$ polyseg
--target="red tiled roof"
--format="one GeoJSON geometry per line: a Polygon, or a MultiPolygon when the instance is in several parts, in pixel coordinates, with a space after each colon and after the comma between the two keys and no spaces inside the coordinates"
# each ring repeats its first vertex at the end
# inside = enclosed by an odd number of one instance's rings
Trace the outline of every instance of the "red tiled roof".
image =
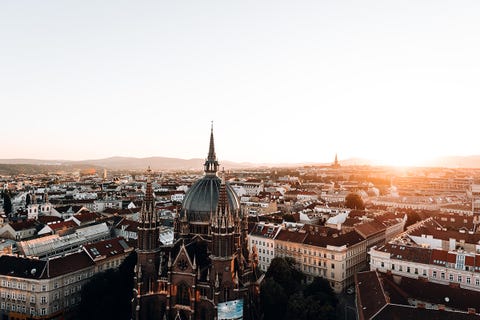
{"type": "Polygon", "coordinates": [[[260,236],[268,238],[273,238],[276,234],[280,226],[270,225],[260,224],[260,223],[255,225],[254,229],[252,230],[251,235],[260,236]]]}
{"type": "Polygon", "coordinates": [[[128,245],[125,241],[123,237],[117,237],[119,238],[110,239],[90,244],[85,245],[84,248],[85,252],[90,256],[92,260],[96,261],[97,260],[101,260],[122,254],[133,250],[133,248],[128,245]]]}
{"type": "Polygon", "coordinates": [[[292,230],[282,229],[280,231],[275,239],[281,241],[293,242],[298,243],[303,243],[308,233],[304,232],[300,232],[297,230],[292,230]]]}
{"type": "Polygon", "coordinates": [[[79,213],[74,215],[75,218],[81,222],[90,222],[100,218],[101,216],[100,214],[93,212],[87,212],[83,211],[79,213]]]}
{"type": "Polygon", "coordinates": [[[385,232],[386,228],[383,224],[377,221],[370,221],[372,222],[363,223],[359,224],[354,227],[357,232],[365,238],[367,238],[376,234],[383,232],[385,232]]]}
{"type": "Polygon", "coordinates": [[[16,231],[24,230],[29,229],[35,228],[37,222],[35,221],[37,220],[23,220],[25,221],[21,221],[13,222],[9,223],[12,228],[16,231]]]}
{"type": "Polygon", "coordinates": [[[63,221],[61,222],[48,224],[48,225],[52,230],[56,231],[64,229],[74,228],[78,226],[77,225],[74,221],[70,220],[68,221],[63,221]]]}
{"type": "Polygon", "coordinates": [[[447,260],[447,258],[448,252],[444,250],[433,249],[432,252],[430,260],[430,264],[439,265],[440,265],[444,266],[447,260]]]}
{"type": "Polygon", "coordinates": [[[54,222],[59,222],[63,221],[63,219],[59,217],[53,216],[47,216],[43,215],[38,217],[38,221],[41,223],[46,224],[54,222]]]}
{"type": "Polygon", "coordinates": [[[48,273],[49,277],[55,277],[73,272],[79,270],[87,268],[95,264],[89,256],[84,251],[79,252],[49,260],[48,267],[48,273]]]}
{"type": "Polygon", "coordinates": [[[378,251],[381,251],[390,253],[391,259],[402,260],[408,261],[425,264],[429,264],[431,260],[432,253],[432,249],[403,245],[388,243],[378,249],[378,251]]]}

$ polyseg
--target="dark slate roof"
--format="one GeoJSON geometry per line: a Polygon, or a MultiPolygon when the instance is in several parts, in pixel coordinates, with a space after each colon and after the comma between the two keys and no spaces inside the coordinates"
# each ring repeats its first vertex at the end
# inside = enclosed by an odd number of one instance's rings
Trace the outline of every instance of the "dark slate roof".
{"type": "Polygon", "coordinates": [[[389,304],[373,317],[372,320],[413,320],[424,319],[447,320],[476,320],[480,319],[479,315],[458,312],[454,312],[442,310],[443,311],[437,310],[427,309],[411,307],[412,306],[395,305],[389,304]]]}
{"type": "Polygon", "coordinates": [[[386,296],[379,278],[376,271],[368,271],[366,272],[360,272],[355,275],[355,283],[357,295],[358,310],[362,313],[365,319],[369,319],[388,303],[386,296]]]}
{"type": "MultiPolygon", "coordinates": [[[[193,184],[186,194],[182,204],[182,217],[187,211],[187,217],[190,222],[196,221],[199,222],[208,222],[210,218],[210,213],[216,211],[217,207],[221,182],[220,178],[214,175],[205,175],[205,176],[193,184]]],[[[240,206],[240,202],[238,197],[232,187],[227,182],[227,192],[230,209],[233,211],[239,210],[240,206]]]]}
{"type": "MultiPolygon", "coordinates": [[[[480,292],[461,288],[456,286],[452,286],[434,283],[423,280],[415,279],[404,277],[398,278],[401,280],[394,281],[392,276],[384,274],[380,274],[382,278],[385,290],[388,292],[396,293],[404,298],[415,298],[416,300],[428,302],[434,304],[441,304],[454,309],[466,311],[470,308],[475,308],[478,313],[480,310],[479,304],[480,298],[480,292]],[[444,300],[448,296],[448,302],[444,300]]],[[[394,300],[395,294],[390,295],[391,303],[400,303],[394,300]]]]}
{"type": "Polygon", "coordinates": [[[40,279],[47,263],[46,261],[35,259],[25,258],[14,256],[4,255],[0,257],[0,274],[7,276],[18,277],[32,279],[40,279]]]}

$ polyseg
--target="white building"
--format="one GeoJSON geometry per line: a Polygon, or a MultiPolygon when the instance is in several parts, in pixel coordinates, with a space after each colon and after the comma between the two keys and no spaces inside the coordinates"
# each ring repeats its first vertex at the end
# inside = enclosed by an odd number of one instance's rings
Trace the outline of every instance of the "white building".
{"type": "Polygon", "coordinates": [[[251,251],[255,250],[258,255],[259,268],[263,271],[267,270],[269,266],[271,261],[275,256],[275,238],[281,228],[279,225],[259,222],[254,227],[248,237],[248,241],[251,251]]]}

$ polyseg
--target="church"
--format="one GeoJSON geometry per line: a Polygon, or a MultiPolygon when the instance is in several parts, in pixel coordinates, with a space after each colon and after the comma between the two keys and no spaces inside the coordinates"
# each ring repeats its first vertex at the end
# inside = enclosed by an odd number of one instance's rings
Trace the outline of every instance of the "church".
{"type": "Polygon", "coordinates": [[[243,213],[239,199],[223,174],[219,178],[219,164],[216,157],[213,132],[213,127],[210,135],[209,152],[204,164],[204,176],[193,184],[186,194],[180,211],[176,216],[174,222],[174,243],[167,245],[160,242],[159,237],[160,220],[156,212],[152,187],[151,178],[148,178],[146,192],[139,219],[137,256],[138,260],[135,270],[134,297],[132,301],[133,318],[137,320],[157,319],[162,320],[256,319],[259,287],[256,263],[249,253],[247,240],[248,230],[247,215],[243,213]]]}

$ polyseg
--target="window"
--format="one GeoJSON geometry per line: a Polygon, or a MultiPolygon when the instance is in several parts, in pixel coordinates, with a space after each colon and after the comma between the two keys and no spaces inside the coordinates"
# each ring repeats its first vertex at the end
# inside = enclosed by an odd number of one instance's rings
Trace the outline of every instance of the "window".
{"type": "Polygon", "coordinates": [[[469,284],[471,284],[471,278],[469,277],[466,278],[466,283],[469,284]]]}
{"type": "Polygon", "coordinates": [[[441,279],[444,280],[445,280],[445,273],[443,272],[441,272],[441,279]]]}
{"type": "Polygon", "coordinates": [[[40,314],[42,315],[46,315],[46,308],[41,308],[41,310],[40,314]]]}
{"type": "Polygon", "coordinates": [[[462,282],[462,276],[460,275],[457,276],[457,281],[460,282],[462,282]]]}
{"type": "Polygon", "coordinates": [[[418,268],[415,268],[414,271],[415,274],[418,274],[418,268]]]}
{"type": "Polygon", "coordinates": [[[41,299],[41,303],[44,304],[47,302],[47,297],[46,296],[42,296],[41,299]]]}
{"type": "Polygon", "coordinates": [[[331,268],[334,269],[335,269],[335,264],[333,263],[331,263],[331,268]]]}
{"type": "Polygon", "coordinates": [[[45,292],[47,290],[47,286],[46,285],[42,285],[42,291],[45,292]]]}
{"type": "Polygon", "coordinates": [[[480,279],[478,278],[475,279],[475,284],[476,286],[480,286],[480,279]]]}
{"type": "Polygon", "coordinates": [[[407,266],[407,273],[410,273],[410,268],[411,267],[407,266]]]}
{"type": "Polygon", "coordinates": [[[395,270],[395,264],[392,264],[391,267],[392,270],[395,270]]]}
{"type": "Polygon", "coordinates": [[[449,280],[452,281],[454,280],[454,278],[453,274],[449,274],[449,280]]]}
{"type": "Polygon", "coordinates": [[[35,314],[35,310],[32,306],[30,309],[30,314],[33,315],[35,314]]]}
{"type": "Polygon", "coordinates": [[[176,300],[177,304],[184,305],[190,305],[189,292],[189,288],[187,284],[183,282],[178,285],[176,300]]]}
{"type": "Polygon", "coordinates": [[[456,264],[455,268],[460,270],[464,270],[465,266],[465,255],[461,254],[457,254],[456,260],[456,264]]]}
{"type": "Polygon", "coordinates": [[[33,294],[30,298],[30,303],[35,303],[35,297],[33,294]]]}
{"type": "Polygon", "coordinates": [[[435,278],[437,277],[437,271],[433,271],[432,273],[432,277],[435,278]]]}
{"type": "Polygon", "coordinates": [[[384,262],[382,260],[381,265],[382,269],[384,266],[384,262]]]}

